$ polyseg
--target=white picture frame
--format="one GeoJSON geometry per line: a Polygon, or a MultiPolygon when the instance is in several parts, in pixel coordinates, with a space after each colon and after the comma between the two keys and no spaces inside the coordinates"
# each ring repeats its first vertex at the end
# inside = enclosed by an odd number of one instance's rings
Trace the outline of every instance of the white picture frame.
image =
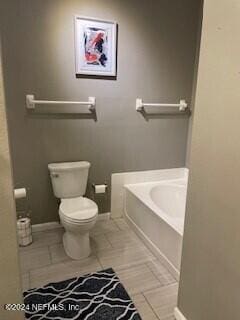
{"type": "Polygon", "coordinates": [[[100,19],[86,17],[75,15],[75,51],[76,71],[76,75],[91,76],[116,77],[117,71],[117,26],[116,22],[102,20],[100,19]]]}

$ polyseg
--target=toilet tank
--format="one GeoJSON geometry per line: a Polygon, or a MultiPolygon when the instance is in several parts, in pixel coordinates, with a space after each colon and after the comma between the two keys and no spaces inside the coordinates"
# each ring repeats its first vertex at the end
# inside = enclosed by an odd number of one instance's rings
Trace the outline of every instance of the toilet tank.
{"type": "Polygon", "coordinates": [[[86,190],[89,169],[90,167],[90,163],[85,161],[81,161],[77,162],[54,163],[47,165],[50,173],[54,195],[58,198],[62,199],[63,198],[73,198],[82,196],[85,194],[86,190]]]}

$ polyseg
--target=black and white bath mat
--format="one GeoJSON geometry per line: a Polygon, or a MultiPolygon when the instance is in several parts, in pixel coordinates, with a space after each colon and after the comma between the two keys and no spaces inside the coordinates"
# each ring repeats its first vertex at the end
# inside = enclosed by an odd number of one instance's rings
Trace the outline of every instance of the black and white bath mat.
{"type": "Polygon", "coordinates": [[[128,294],[120,282],[113,269],[108,269],[102,271],[60,282],[47,284],[43,287],[29,290],[24,293],[24,299],[26,310],[26,319],[37,320],[47,319],[56,320],[68,319],[75,320],[142,320],[128,294]]]}

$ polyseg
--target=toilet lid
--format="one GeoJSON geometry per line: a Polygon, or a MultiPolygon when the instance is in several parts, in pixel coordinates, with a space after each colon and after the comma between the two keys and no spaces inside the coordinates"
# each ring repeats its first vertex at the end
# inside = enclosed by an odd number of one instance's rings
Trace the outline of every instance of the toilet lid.
{"type": "Polygon", "coordinates": [[[62,198],[61,203],[59,209],[62,214],[68,219],[73,221],[77,221],[81,220],[86,221],[91,220],[96,216],[98,212],[98,208],[96,204],[96,203],[89,199],[84,197],[77,197],[79,198],[63,199],[62,198]]]}

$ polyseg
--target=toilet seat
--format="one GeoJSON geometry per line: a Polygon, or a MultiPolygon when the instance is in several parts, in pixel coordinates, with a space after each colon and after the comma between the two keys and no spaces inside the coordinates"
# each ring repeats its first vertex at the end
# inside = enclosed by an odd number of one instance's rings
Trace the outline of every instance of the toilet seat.
{"type": "Polygon", "coordinates": [[[96,219],[96,217],[98,213],[98,208],[95,202],[85,197],[78,197],[76,198],[62,199],[61,202],[59,209],[59,213],[62,219],[73,224],[82,224],[90,222],[96,219]]]}

